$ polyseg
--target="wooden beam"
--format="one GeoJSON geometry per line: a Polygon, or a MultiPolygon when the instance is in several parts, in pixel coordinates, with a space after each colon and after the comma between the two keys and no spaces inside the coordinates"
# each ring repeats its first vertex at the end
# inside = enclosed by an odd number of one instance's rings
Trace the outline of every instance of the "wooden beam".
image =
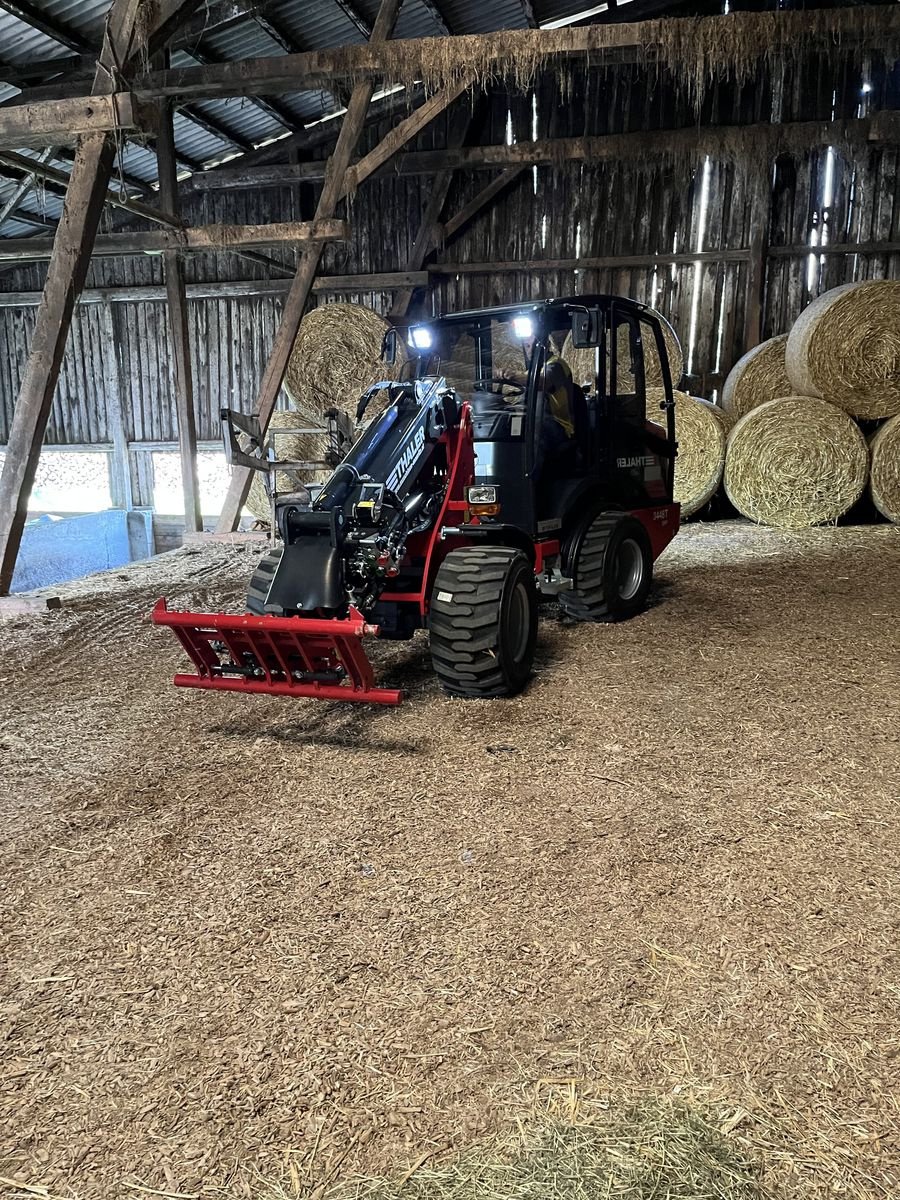
{"type": "MultiPolygon", "coordinates": [[[[406,265],[408,270],[419,270],[438,241],[437,233],[440,220],[453,179],[453,170],[447,170],[434,177],[417,235],[408,257],[406,265]]],[[[448,138],[448,149],[455,149],[462,146],[472,119],[470,111],[460,107],[451,123],[448,138]]],[[[398,290],[394,296],[390,315],[397,320],[408,315],[414,292],[413,285],[398,290]]]]}
{"type": "Polygon", "coordinates": [[[107,411],[107,421],[112,440],[111,467],[112,498],[115,506],[129,510],[134,507],[128,443],[121,392],[121,378],[118,343],[111,304],[107,301],[102,305],[100,317],[104,346],[102,358],[103,380],[107,411]]]}
{"type": "MultiPolygon", "coordinates": [[[[759,147],[771,155],[818,145],[852,145],[861,147],[873,142],[900,142],[900,113],[882,112],[858,119],[692,127],[573,138],[551,138],[517,143],[405,152],[397,156],[390,170],[402,176],[436,174],[449,169],[476,170],[501,167],[559,164],[566,162],[601,163],[664,156],[703,154],[731,159],[749,149],[759,147]]],[[[324,163],[317,162],[249,167],[225,167],[192,176],[191,185],[194,190],[243,189],[316,181],[324,176],[324,163]]]]}
{"type": "Polygon", "coordinates": [[[90,87],[90,77],[96,65],[96,52],[87,53],[48,58],[35,59],[12,63],[0,63],[0,80],[13,86],[27,88],[60,76],[68,77],[81,76],[86,82],[85,87],[90,87]]]}
{"type": "Polygon", "coordinates": [[[0,108],[0,147],[20,148],[53,145],[74,145],[79,137],[99,132],[116,131],[124,133],[137,131],[140,127],[132,97],[128,93],[120,92],[113,95],[47,101],[0,108]]]}
{"type": "Polygon", "coordinates": [[[701,262],[745,262],[750,252],[743,248],[694,253],[645,255],[558,259],[525,259],[508,262],[501,261],[479,262],[442,262],[429,265],[429,272],[436,275],[489,274],[507,274],[550,271],[601,270],[616,268],[637,268],[701,262]]]}
{"type": "Polygon", "coordinates": [[[334,0],[335,5],[339,8],[355,27],[367,40],[372,36],[373,29],[372,25],[352,0],[334,0]]]}
{"type": "MultiPolygon", "coordinates": [[[[318,276],[311,287],[315,293],[392,292],[399,288],[411,288],[427,286],[429,279],[428,271],[422,270],[383,273],[318,276]]],[[[287,279],[218,281],[206,283],[187,283],[186,288],[187,299],[191,301],[254,298],[285,295],[291,286],[287,279]]],[[[79,298],[79,305],[93,305],[109,303],[129,303],[162,302],[168,298],[163,285],[140,285],[83,290],[79,298]]],[[[40,303],[42,292],[0,292],[0,309],[34,307],[40,303]]]]}
{"type": "Polygon", "coordinates": [[[595,65],[621,60],[623,52],[641,62],[671,59],[672,66],[681,72],[702,59],[685,62],[684,47],[723,46],[721,61],[711,61],[708,49],[704,50],[707,67],[726,66],[738,56],[745,62],[741,35],[744,31],[770,54],[789,49],[830,50],[837,44],[859,44],[881,51],[896,44],[896,16],[890,4],[821,10],[783,10],[768,12],[734,12],[726,15],[596,24],[551,29],[504,30],[502,39],[493,33],[459,37],[458,49],[443,38],[401,39],[382,45],[344,46],[289,55],[224,62],[203,68],[184,68],[146,75],[137,82],[137,93],[142,99],[157,100],[167,95],[191,99],[331,88],[336,79],[375,81],[418,78],[433,87],[447,82],[447,76],[434,72],[434,61],[476,65],[480,76],[515,71],[518,64],[581,57],[595,65]]]}
{"type": "MultiPolygon", "coordinates": [[[[285,302],[282,318],[253,412],[265,431],[274,409],[321,257],[321,246],[314,245],[303,250],[294,280],[285,302]]],[[[375,87],[369,81],[355,84],[335,147],[328,161],[328,168],[316,211],[316,218],[325,220],[333,217],[343,191],[347,172],[364,126],[365,116],[375,87]]],[[[216,532],[224,533],[236,529],[250,484],[250,470],[238,467],[234,469],[216,532]]],[[[370,42],[377,50],[390,36],[399,12],[400,0],[381,0],[370,42]]]]}
{"type": "Polygon", "coordinates": [[[198,14],[185,21],[171,41],[170,47],[173,51],[186,48],[211,33],[224,31],[237,25],[248,22],[264,11],[266,0],[215,0],[209,4],[198,14]]]}
{"type": "MultiPolygon", "coordinates": [[[[32,170],[22,178],[13,193],[0,212],[0,230],[9,217],[15,214],[19,206],[37,181],[37,173],[32,170]]],[[[43,151],[38,161],[42,165],[53,153],[52,147],[43,151]]]]}
{"type": "Polygon", "coordinates": [[[0,0],[0,8],[50,39],[76,52],[89,51],[91,47],[84,37],[75,30],[39,11],[25,0],[0,0]]]}
{"type": "MultiPolygon", "coordinates": [[[[66,173],[38,159],[34,160],[26,156],[17,154],[11,151],[1,151],[0,156],[0,166],[4,165],[54,184],[64,190],[69,186],[70,177],[66,173]]],[[[174,228],[181,228],[181,222],[172,214],[166,213],[155,207],[125,196],[120,191],[108,190],[106,196],[106,203],[122,209],[151,222],[174,228]]]]}
{"type": "Polygon", "coordinates": [[[354,165],[348,168],[341,194],[345,196],[356,190],[361,183],[387,163],[395,154],[472,85],[472,78],[466,77],[453,85],[449,85],[430,97],[416,110],[387,133],[377,145],[354,165]]]}
{"type": "MultiPolygon", "coordinates": [[[[10,429],[6,455],[0,480],[0,594],[9,593],[27,513],[27,508],[68,335],[76,297],[82,289],[111,174],[116,148],[113,138],[102,132],[82,138],[77,152],[27,362],[10,429]]],[[[138,0],[113,0],[94,84],[98,97],[108,93],[117,67],[128,59],[140,6],[138,0]]]]}
{"type": "Polygon", "coordinates": [[[445,14],[439,5],[438,0],[419,0],[429,14],[437,27],[441,30],[442,34],[451,35],[457,31],[449,25],[445,14]]]}
{"type": "Polygon", "coordinates": [[[483,188],[451,218],[439,230],[438,241],[448,241],[483,209],[487,206],[514,180],[527,168],[520,166],[512,166],[505,170],[483,188]]]}
{"type": "MultiPolygon", "coordinates": [[[[203,528],[197,461],[197,440],[194,403],[194,380],[192,367],[184,269],[181,255],[176,248],[165,250],[164,263],[170,338],[175,372],[176,410],[184,502],[185,528],[193,531],[203,528]]],[[[172,211],[179,213],[179,200],[172,106],[166,103],[162,112],[157,147],[158,172],[161,202],[172,211]]]]}
{"type": "MultiPolygon", "coordinates": [[[[262,225],[213,225],[190,228],[116,233],[96,236],[92,249],[93,255],[105,257],[163,253],[167,250],[222,253],[251,248],[302,242],[320,246],[326,242],[349,239],[349,228],[346,222],[332,219],[262,225]]],[[[38,261],[50,258],[54,250],[54,241],[36,238],[0,239],[0,262],[17,262],[38,261]]]]}

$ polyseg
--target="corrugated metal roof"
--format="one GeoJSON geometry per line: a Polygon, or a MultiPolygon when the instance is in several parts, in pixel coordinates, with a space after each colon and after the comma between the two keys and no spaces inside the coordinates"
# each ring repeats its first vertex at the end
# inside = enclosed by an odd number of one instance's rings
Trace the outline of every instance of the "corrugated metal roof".
{"type": "MultiPolygon", "coordinates": [[[[274,56],[286,53],[279,35],[299,51],[365,42],[365,35],[345,9],[352,6],[370,28],[381,0],[271,0],[264,13],[275,27],[275,38],[254,15],[224,28],[207,28],[191,48],[202,60],[212,61],[274,56]]],[[[198,120],[191,120],[189,111],[175,114],[176,151],[182,160],[199,165],[217,161],[235,154],[236,144],[259,145],[283,134],[288,118],[298,129],[337,109],[337,101],[328,92],[317,90],[279,96],[276,103],[283,120],[252,99],[205,100],[194,105],[198,120]]],[[[75,52],[72,43],[96,46],[100,41],[111,0],[29,0],[43,19],[62,30],[59,40],[0,10],[0,63],[16,64],[67,57],[75,52]]],[[[442,35],[441,18],[452,33],[477,33],[528,26],[523,0],[404,0],[395,32],[400,39],[442,35]]],[[[156,160],[153,151],[136,142],[126,142],[117,158],[122,170],[135,179],[152,184],[156,179],[156,160]]],[[[584,0],[532,0],[537,21],[557,20],[583,12],[590,5],[584,0]]],[[[23,201],[23,210],[56,219],[61,211],[61,198],[36,187],[23,201]]],[[[9,219],[0,230],[0,236],[27,236],[35,227],[9,219]]],[[[173,53],[173,66],[191,66],[198,60],[182,50],[173,53]]],[[[0,105],[14,98],[20,89],[0,81],[0,105]]],[[[14,191],[16,181],[0,175],[0,203],[14,191]]],[[[67,172],[71,163],[62,159],[56,165],[67,172]]]]}

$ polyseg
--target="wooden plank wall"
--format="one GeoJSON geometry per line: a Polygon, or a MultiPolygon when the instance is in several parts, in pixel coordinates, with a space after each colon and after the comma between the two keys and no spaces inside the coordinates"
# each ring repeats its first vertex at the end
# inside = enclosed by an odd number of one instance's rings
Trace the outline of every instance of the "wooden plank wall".
{"type": "MultiPolygon", "coordinates": [[[[853,155],[833,155],[833,202],[827,215],[821,211],[827,154],[818,149],[777,159],[744,154],[704,164],[702,154],[673,159],[660,154],[640,160],[586,164],[564,162],[526,170],[501,198],[437,253],[452,264],[680,252],[698,248],[703,172],[709,176],[703,250],[748,248],[754,223],[767,214],[772,245],[802,244],[826,221],[830,241],[899,241],[898,149],[874,146],[853,155]]],[[[633,66],[547,75],[527,95],[509,95],[501,89],[475,103],[468,143],[505,143],[510,121],[515,140],[691,127],[708,122],[730,124],[839,118],[898,105],[900,77],[876,79],[864,95],[860,71],[844,63],[805,60],[738,85],[723,80],[708,90],[698,114],[685,93],[662,69],[650,76],[633,66]]],[[[712,398],[743,349],[747,263],[716,261],[651,268],[445,275],[424,303],[442,310],[589,290],[619,292],[656,305],[689,345],[694,330],[688,385],[694,393],[712,398]]],[[[219,406],[250,407],[265,366],[280,313],[280,298],[192,301],[190,308],[199,438],[217,440],[219,406]]],[[[173,374],[162,302],[114,305],[118,358],[129,440],[176,440],[173,374]]],[[[403,269],[429,195],[429,177],[398,176],[388,168],[349,202],[353,241],[326,249],[322,273],[363,273],[403,269]]],[[[110,441],[101,362],[111,350],[99,335],[100,310],[86,307],[77,311],[47,439],[53,445],[110,441]]],[[[834,256],[812,264],[807,253],[767,259],[762,336],[786,331],[813,294],[847,280],[900,276],[900,255],[834,256]]],[[[185,215],[194,224],[222,221],[252,223],[309,218],[317,189],[306,184],[249,191],[204,192],[186,196],[185,215]]],[[[1,309],[0,314],[0,444],[4,443],[33,325],[34,310],[1,309]]],[[[91,265],[88,287],[162,283],[158,258],[98,259],[91,265]]],[[[189,281],[266,278],[266,270],[232,254],[188,257],[189,281]]],[[[458,210],[494,176],[491,169],[457,173],[448,202],[448,214],[458,210]]],[[[34,265],[0,273],[0,289],[14,291],[40,290],[46,267],[34,265]]],[[[438,149],[446,144],[447,120],[442,118],[419,135],[415,149],[438,149]]],[[[365,303],[386,313],[391,295],[367,293],[328,297],[365,303]]],[[[364,149],[370,148],[388,129],[385,122],[368,128],[364,149]]],[[[287,248],[267,253],[291,268],[296,254],[287,248]]],[[[138,497],[142,503],[146,470],[136,468],[138,497]]]]}

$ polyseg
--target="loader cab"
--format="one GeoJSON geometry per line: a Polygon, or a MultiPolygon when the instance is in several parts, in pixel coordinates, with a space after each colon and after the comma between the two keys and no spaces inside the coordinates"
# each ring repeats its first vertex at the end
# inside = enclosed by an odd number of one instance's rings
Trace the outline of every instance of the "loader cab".
{"type": "Polygon", "coordinates": [[[666,360],[659,315],[641,305],[616,297],[591,296],[457,314],[410,327],[407,340],[410,359],[404,370],[411,379],[442,379],[470,407],[475,448],[475,486],[496,489],[499,510],[483,519],[518,528],[533,539],[557,531],[566,513],[593,496],[630,509],[672,495],[674,426],[668,370],[658,397],[660,426],[649,426],[646,419],[647,393],[644,362],[649,347],[666,360]],[[648,438],[657,442],[658,453],[648,453],[648,438]]]}

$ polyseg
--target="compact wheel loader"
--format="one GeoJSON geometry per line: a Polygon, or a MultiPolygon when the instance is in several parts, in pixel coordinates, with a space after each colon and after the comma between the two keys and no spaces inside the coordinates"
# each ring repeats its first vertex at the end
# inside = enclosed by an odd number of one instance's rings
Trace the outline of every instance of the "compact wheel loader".
{"type": "MultiPolygon", "coordinates": [[[[673,393],[660,315],[640,304],[619,297],[588,295],[449,315],[410,327],[399,379],[374,384],[358,402],[357,422],[382,405],[352,444],[337,450],[338,465],[315,499],[305,487],[272,497],[277,545],[262,559],[251,580],[245,615],[177,612],[158,602],[152,620],[173,629],[197,671],[174,678],[183,687],[399,704],[403,691],[377,684],[362,641],[369,636],[404,640],[427,628],[435,672],[446,694],[470,698],[509,697],[522,689],[531,675],[540,599],[555,601],[564,616],[579,621],[619,621],[644,608],[655,561],[679,527],[679,506],[673,502],[675,442],[673,393]],[[644,359],[649,345],[661,364],[663,384],[659,423],[646,420],[644,359]],[[566,336],[591,369],[574,374],[558,355],[566,336]]],[[[258,424],[225,409],[223,416],[231,461],[269,471],[271,480],[284,464],[267,457],[258,424]]],[[[386,334],[382,358],[395,364],[400,346],[394,328],[386,334]]],[[[334,411],[331,432],[336,448],[347,435],[334,411]]]]}

